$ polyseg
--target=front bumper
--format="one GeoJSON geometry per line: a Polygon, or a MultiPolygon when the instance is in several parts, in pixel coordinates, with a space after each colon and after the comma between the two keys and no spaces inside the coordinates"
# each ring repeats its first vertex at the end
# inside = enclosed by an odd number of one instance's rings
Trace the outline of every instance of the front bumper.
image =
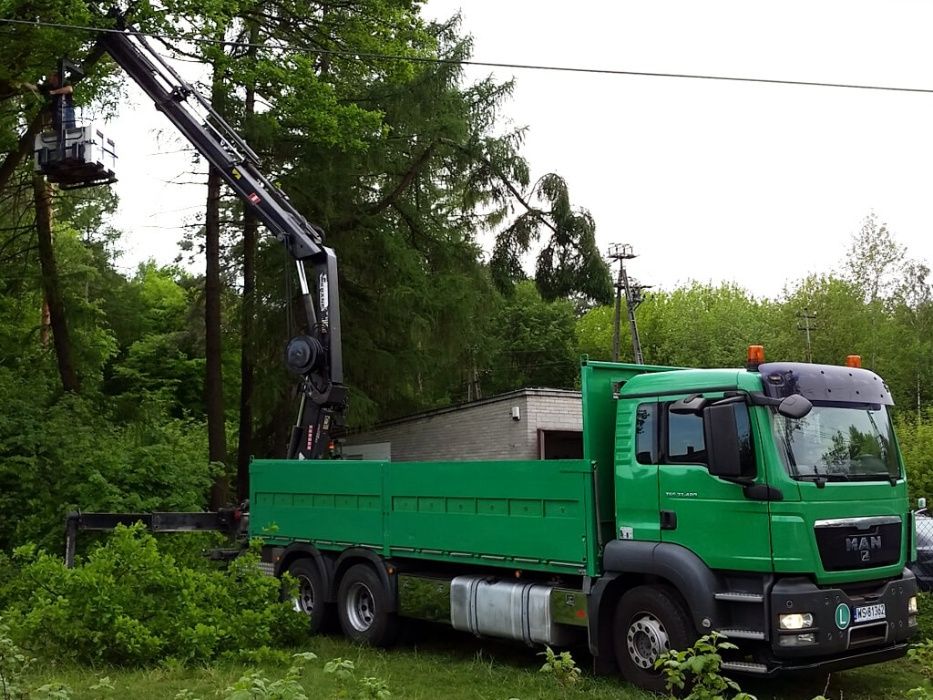
{"type": "Polygon", "coordinates": [[[837,664],[837,668],[854,659],[850,665],[873,663],[904,655],[907,641],[917,630],[916,615],[908,614],[908,600],[917,594],[917,583],[913,573],[905,569],[901,578],[882,583],[875,587],[846,591],[840,588],[820,588],[806,578],[782,579],[775,583],[770,595],[771,623],[771,653],[776,664],[786,670],[823,668],[826,664],[837,664]],[[779,614],[791,612],[813,613],[813,627],[801,630],[785,631],[779,629],[779,614]],[[855,610],[861,606],[885,604],[885,615],[883,619],[855,622],[855,610]],[[875,655],[884,656],[875,660],[866,660],[875,655]],[[813,657],[828,657],[818,660],[813,657]]]}
{"type": "Polygon", "coordinates": [[[723,663],[723,669],[727,671],[762,678],[797,674],[830,673],[889,661],[905,656],[911,644],[905,642],[876,649],[845,653],[836,657],[821,658],[817,660],[779,660],[771,659],[769,664],[735,664],[723,663]]]}

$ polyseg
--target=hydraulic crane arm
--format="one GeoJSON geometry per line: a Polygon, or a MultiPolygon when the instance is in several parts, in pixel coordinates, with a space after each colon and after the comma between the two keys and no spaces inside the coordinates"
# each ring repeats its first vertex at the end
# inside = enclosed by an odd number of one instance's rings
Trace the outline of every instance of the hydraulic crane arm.
{"type": "Polygon", "coordinates": [[[309,459],[320,458],[327,449],[334,426],[342,424],[347,400],[343,377],[337,266],[335,252],[324,245],[322,229],[308,222],[292,205],[285,194],[259,171],[259,157],[197,90],[185,81],[150,45],[142,35],[129,29],[102,34],[98,42],[134,82],[139,85],[189,142],[220,174],[232,190],[285,247],[295,260],[307,326],[307,334],[291,339],[286,350],[286,361],[290,370],[302,376],[300,406],[288,449],[288,458],[309,459]]]}

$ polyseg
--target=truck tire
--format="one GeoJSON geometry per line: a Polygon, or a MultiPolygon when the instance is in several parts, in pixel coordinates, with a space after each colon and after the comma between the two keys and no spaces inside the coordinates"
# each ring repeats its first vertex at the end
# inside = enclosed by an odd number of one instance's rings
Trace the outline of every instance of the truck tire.
{"type": "Polygon", "coordinates": [[[669,586],[645,586],[635,587],[624,594],[615,610],[613,629],[616,660],[623,676],[626,680],[642,688],[656,692],[665,692],[665,676],[654,668],[654,662],[667,650],[682,650],[690,646],[696,638],[692,622],[684,607],[678,594],[669,586]]]}
{"type": "Polygon", "coordinates": [[[341,627],[346,637],[354,641],[373,646],[383,647],[390,646],[396,639],[399,627],[397,615],[388,611],[390,606],[389,594],[377,573],[368,564],[356,564],[347,570],[341,579],[338,589],[338,615],[341,627]]]}
{"type": "Polygon", "coordinates": [[[316,563],[311,558],[303,557],[289,564],[288,573],[297,580],[297,591],[293,594],[292,599],[295,610],[307,614],[309,618],[309,633],[316,634],[330,628],[334,618],[334,606],[325,603],[324,579],[316,563]]]}

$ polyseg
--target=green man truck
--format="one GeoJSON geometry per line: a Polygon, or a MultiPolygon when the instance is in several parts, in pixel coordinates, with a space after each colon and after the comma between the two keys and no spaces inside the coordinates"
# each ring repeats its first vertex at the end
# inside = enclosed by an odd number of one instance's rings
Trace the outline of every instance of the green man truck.
{"type": "Polygon", "coordinates": [[[586,640],[600,667],[617,667],[624,678],[647,689],[664,689],[654,663],[665,650],[686,648],[700,635],[717,630],[740,647],[723,665],[727,671],[766,676],[793,670],[834,670],[883,661],[903,655],[916,628],[917,585],[907,566],[915,546],[903,465],[892,427],[890,392],[879,375],[860,367],[765,362],[755,345],[746,369],[681,369],[583,360],[581,375],[584,459],[578,460],[415,462],[308,460],[255,460],[251,470],[249,533],[264,540],[263,560],[276,574],[291,573],[297,580],[296,607],[308,613],[313,631],[337,621],[348,638],[375,645],[391,645],[403,617],[436,620],[468,633],[559,646],[586,640]]]}
{"type": "MultiPolygon", "coordinates": [[[[699,635],[716,630],[740,645],[740,652],[725,661],[726,670],[765,675],[791,670],[843,668],[901,656],[916,625],[916,581],[906,566],[915,549],[904,472],[890,418],[891,395],[879,376],[860,367],[766,362],[757,345],[746,369],[683,369],[596,362],[582,363],[583,459],[547,461],[378,462],[323,459],[343,423],[348,397],[343,375],[337,260],[320,227],[310,223],[261,169],[259,157],[190,85],[119,14],[97,43],[138,84],[293,258],[305,317],[304,334],[291,338],[286,349],[287,367],[299,377],[299,407],[285,460],[254,460],[249,487],[250,534],[264,540],[263,558],[274,574],[291,573],[299,582],[295,605],[309,614],[312,631],[337,620],[348,637],[375,645],[391,644],[404,617],[443,621],[464,632],[558,646],[585,640],[601,667],[616,666],[625,678],[645,688],[662,688],[654,663],[665,650],[685,648],[699,635]]],[[[36,143],[36,168],[64,188],[112,182],[89,159],[93,144],[62,126],[36,143]]],[[[76,531],[142,520],[155,531],[239,528],[240,508],[210,513],[70,514],[65,560],[73,562],[76,531]]]]}

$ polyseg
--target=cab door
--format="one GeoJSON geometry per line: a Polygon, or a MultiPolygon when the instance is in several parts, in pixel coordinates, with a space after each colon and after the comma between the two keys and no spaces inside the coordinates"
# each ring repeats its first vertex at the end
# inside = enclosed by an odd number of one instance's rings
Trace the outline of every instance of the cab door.
{"type": "MultiPolygon", "coordinates": [[[[673,413],[671,409],[672,401],[660,403],[659,514],[662,541],[682,545],[697,554],[710,568],[755,571],[770,571],[772,567],[769,502],[746,498],[743,485],[709,474],[703,414],[673,413]]],[[[746,405],[742,402],[733,404],[740,445],[743,450],[743,459],[754,460],[750,468],[755,474],[756,483],[766,484],[767,476],[761,464],[755,431],[746,405]]]]}

